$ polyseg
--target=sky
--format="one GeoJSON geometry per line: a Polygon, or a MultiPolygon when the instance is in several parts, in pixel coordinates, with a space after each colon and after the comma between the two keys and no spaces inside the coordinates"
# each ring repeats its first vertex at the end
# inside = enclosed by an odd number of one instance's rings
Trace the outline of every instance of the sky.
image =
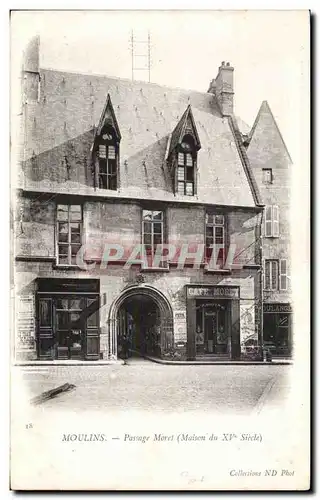
{"type": "MultiPolygon", "coordinates": [[[[235,114],[251,127],[262,101],[267,100],[276,119],[294,162],[300,162],[301,152],[299,141],[302,123],[305,118],[305,107],[309,105],[308,90],[309,52],[308,11],[194,11],[181,10],[171,11],[128,11],[22,11],[13,13],[11,34],[12,38],[11,49],[13,56],[19,54],[31,36],[40,35],[40,63],[42,67],[78,72],[102,74],[131,79],[132,68],[130,40],[132,29],[136,39],[145,40],[149,30],[151,38],[151,82],[206,92],[210,81],[216,77],[221,61],[229,61],[234,68],[235,114]]],[[[135,79],[145,80],[149,77],[147,71],[136,71],[135,79]]],[[[140,48],[144,48],[144,54],[147,46],[141,43],[140,48]]],[[[138,53],[137,43],[134,50],[138,53]]]]}

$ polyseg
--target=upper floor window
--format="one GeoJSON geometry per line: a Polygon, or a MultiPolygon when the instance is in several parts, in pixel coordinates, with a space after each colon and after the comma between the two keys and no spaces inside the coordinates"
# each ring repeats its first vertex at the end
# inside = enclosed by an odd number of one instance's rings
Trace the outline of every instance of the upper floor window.
{"type": "Polygon", "coordinates": [[[224,263],[225,257],[226,232],[225,229],[225,215],[218,213],[206,213],[206,236],[205,240],[206,252],[206,259],[210,260],[214,251],[214,255],[217,262],[224,263]]]}
{"type": "Polygon", "coordinates": [[[278,261],[276,260],[266,260],[265,263],[265,289],[268,290],[278,290],[279,284],[279,270],[278,261]]]}
{"type": "Polygon", "coordinates": [[[168,269],[169,265],[164,243],[165,243],[165,213],[160,210],[143,210],[142,217],[142,241],[144,248],[143,269],[168,269]]]}
{"type": "Polygon", "coordinates": [[[76,265],[76,256],[81,247],[82,229],[82,209],[81,205],[65,205],[59,204],[57,207],[57,263],[61,265],[76,265]]]}
{"type": "Polygon", "coordinates": [[[278,206],[274,205],[270,205],[265,207],[265,232],[264,236],[267,237],[279,237],[279,210],[278,206]]]}
{"type": "Polygon", "coordinates": [[[278,290],[287,290],[287,260],[285,259],[278,260],[274,259],[265,260],[265,282],[264,286],[265,290],[275,291],[278,290]]]}
{"type": "Polygon", "coordinates": [[[263,183],[266,184],[271,184],[273,182],[273,178],[272,169],[270,168],[264,168],[263,170],[262,168],[263,178],[263,183]]]}
{"type": "Polygon", "coordinates": [[[193,196],[195,193],[195,169],[196,151],[194,141],[191,136],[185,136],[183,140],[178,149],[177,156],[178,154],[177,161],[178,164],[177,169],[177,192],[182,195],[193,196]]]}
{"type": "Polygon", "coordinates": [[[143,210],[143,231],[142,238],[145,251],[147,255],[152,255],[156,252],[157,246],[164,243],[164,215],[162,211],[143,210]]]}
{"type": "Polygon", "coordinates": [[[99,188],[104,189],[117,190],[117,173],[118,151],[118,146],[116,138],[114,133],[112,129],[102,131],[98,144],[98,149],[99,169],[98,174],[99,184],[99,188]]]}

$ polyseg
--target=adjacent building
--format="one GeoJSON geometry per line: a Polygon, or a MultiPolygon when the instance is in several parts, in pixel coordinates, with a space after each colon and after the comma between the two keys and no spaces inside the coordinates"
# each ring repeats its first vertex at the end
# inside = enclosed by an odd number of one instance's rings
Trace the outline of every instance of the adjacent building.
{"type": "Polygon", "coordinates": [[[275,344],[269,334],[277,324],[277,354],[284,331],[276,309],[271,313],[267,307],[290,307],[284,291],[284,274],[288,275],[288,241],[284,240],[280,255],[276,249],[279,239],[290,233],[279,215],[288,202],[280,188],[275,194],[273,188],[281,185],[286,168],[276,151],[277,145],[270,146],[265,127],[274,135],[265,103],[250,134],[244,141],[233,112],[233,69],[229,63],[222,63],[207,93],[97,75],[71,73],[39,68],[39,40],[33,40],[26,52],[22,75],[21,138],[14,221],[16,343],[15,356],[17,360],[113,360],[121,356],[124,335],[129,335],[134,352],[164,359],[190,359],[235,360],[262,357],[263,333],[267,342],[275,344]],[[262,224],[264,204],[273,206],[271,230],[269,222],[270,211],[266,211],[268,219],[262,224]],[[267,168],[272,170],[272,184],[265,184],[267,168]],[[278,286],[274,291],[274,263],[276,259],[278,286]],[[267,277],[263,280],[263,258],[267,277]],[[261,227],[267,228],[262,241],[261,227]],[[265,288],[271,288],[272,294],[266,295],[265,288]]]}
{"type": "Polygon", "coordinates": [[[253,126],[248,135],[244,137],[244,141],[255,178],[258,185],[262,201],[265,206],[262,230],[263,254],[263,272],[264,276],[263,291],[263,333],[264,345],[269,348],[274,356],[286,357],[291,356],[293,347],[292,330],[292,321],[293,313],[291,301],[290,263],[290,188],[292,164],[292,160],[268,103],[264,101],[261,106],[253,126]]]}

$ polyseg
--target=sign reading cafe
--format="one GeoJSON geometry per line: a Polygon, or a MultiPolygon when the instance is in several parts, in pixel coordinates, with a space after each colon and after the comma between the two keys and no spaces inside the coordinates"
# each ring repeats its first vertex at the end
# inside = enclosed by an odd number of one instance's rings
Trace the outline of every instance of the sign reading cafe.
{"type": "Polygon", "coordinates": [[[216,298],[239,299],[239,287],[221,286],[213,286],[209,287],[195,286],[197,287],[191,286],[187,286],[187,298],[199,298],[203,297],[205,298],[209,297],[216,298]]]}

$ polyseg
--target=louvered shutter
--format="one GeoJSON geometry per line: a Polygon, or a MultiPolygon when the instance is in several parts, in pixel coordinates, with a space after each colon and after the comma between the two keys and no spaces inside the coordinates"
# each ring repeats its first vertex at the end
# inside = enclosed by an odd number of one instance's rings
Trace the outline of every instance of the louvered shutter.
{"type": "Polygon", "coordinates": [[[274,260],[272,261],[271,262],[271,269],[272,267],[271,276],[271,289],[274,290],[278,290],[278,281],[279,277],[278,272],[278,261],[274,260]]]}
{"type": "Polygon", "coordinates": [[[274,237],[279,237],[279,211],[278,206],[274,205],[272,208],[273,215],[272,213],[273,224],[272,233],[274,237]]]}
{"type": "Polygon", "coordinates": [[[266,290],[270,290],[271,286],[271,282],[270,275],[271,265],[270,261],[265,261],[265,263],[264,288],[266,290]]]}
{"type": "Polygon", "coordinates": [[[265,210],[265,237],[271,237],[272,235],[272,206],[267,206],[265,210]]]}
{"type": "Polygon", "coordinates": [[[287,290],[287,261],[286,259],[282,259],[281,261],[280,259],[280,290],[287,290]]]}

